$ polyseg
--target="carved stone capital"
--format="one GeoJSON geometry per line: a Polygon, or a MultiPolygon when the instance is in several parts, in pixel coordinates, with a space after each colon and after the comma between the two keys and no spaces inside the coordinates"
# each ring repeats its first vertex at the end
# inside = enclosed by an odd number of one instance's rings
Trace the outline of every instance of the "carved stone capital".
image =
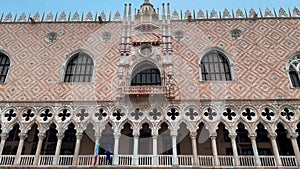
{"type": "Polygon", "coordinates": [[[190,132],[190,136],[193,140],[194,139],[197,137],[197,132],[190,132]]]}
{"type": "Polygon", "coordinates": [[[297,139],[299,134],[295,132],[296,133],[291,133],[287,134],[287,137],[291,139],[297,139]]]}
{"type": "Polygon", "coordinates": [[[248,136],[251,140],[254,139],[255,140],[257,136],[257,133],[249,133],[248,136]]]}
{"type": "Polygon", "coordinates": [[[56,135],[58,139],[62,140],[64,137],[64,133],[57,133],[56,135]]]}
{"type": "Polygon", "coordinates": [[[82,139],[83,135],[83,133],[76,133],[76,139],[82,139]]]}
{"type": "Polygon", "coordinates": [[[44,133],[39,133],[38,136],[39,140],[43,140],[46,136],[46,134],[44,133]]]}
{"type": "Polygon", "coordinates": [[[277,133],[269,133],[268,136],[271,140],[275,140],[277,136],[277,133]]]}
{"type": "Polygon", "coordinates": [[[19,135],[20,139],[24,139],[23,140],[27,138],[28,134],[27,136],[27,133],[19,133],[19,135]]]}
{"type": "Polygon", "coordinates": [[[228,135],[231,140],[236,139],[237,135],[237,133],[229,133],[228,135]]]}
{"type": "Polygon", "coordinates": [[[121,133],[119,132],[114,132],[113,134],[115,139],[119,139],[121,137],[121,133]]]}
{"type": "Polygon", "coordinates": [[[1,136],[1,140],[6,140],[9,136],[9,134],[7,133],[1,133],[0,136],[1,136]]]}

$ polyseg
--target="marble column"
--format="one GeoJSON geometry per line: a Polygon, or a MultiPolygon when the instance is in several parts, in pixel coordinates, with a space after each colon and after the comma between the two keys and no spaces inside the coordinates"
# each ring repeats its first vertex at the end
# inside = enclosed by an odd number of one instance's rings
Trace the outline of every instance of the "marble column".
{"type": "Polygon", "coordinates": [[[278,166],[282,166],[282,164],[279,153],[277,144],[276,140],[277,134],[275,133],[271,133],[273,134],[269,134],[269,137],[271,141],[272,146],[275,159],[277,167],[278,166]]]}
{"type": "Polygon", "coordinates": [[[291,133],[289,134],[288,135],[288,136],[290,139],[291,140],[294,152],[298,167],[299,165],[300,167],[300,154],[298,145],[297,141],[298,133],[291,133]]]}
{"type": "MultiPolygon", "coordinates": [[[[99,143],[101,138],[101,134],[95,134],[95,140],[94,151],[92,152],[95,152],[99,143]]],[[[94,164],[95,160],[94,162],[95,158],[93,158],[93,163],[91,164],[94,164]]],[[[96,163],[96,167],[98,164],[99,163],[96,163]]],[[[100,145],[99,144],[99,146],[100,146],[100,145]]],[[[98,153],[99,153],[99,152],[98,151],[98,153]]],[[[98,158],[97,157],[97,159],[98,159],[98,158]]]]}
{"type": "Polygon", "coordinates": [[[235,133],[231,133],[233,134],[229,134],[230,140],[231,138],[232,149],[233,153],[234,161],[235,166],[240,166],[240,164],[238,154],[236,142],[236,138],[237,134],[235,133]]]}
{"type": "Polygon", "coordinates": [[[212,146],[213,156],[214,162],[214,166],[218,166],[220,165],[218,156],[217,145],[216,140],[217,136],[218,135],[214,134],[210,136],[212,146]]]}
{"type": "Polygon", "coordinates": [[[120,138],[121,134],[120,132],[114,132],[114,141],[115,139],[114,144],[114,150],[113,161],[113,165],[118,165],[119,161],[118,157],[119,143],[120,138]]]}
{"type": "Polygon", "coordinates": [[[15,158],[14,165],[18,165],[20,161],[20,157],[23,149],[25,138],[26,140],[27,134],[25,133],[19,133],[20,140],[19,143],[17,151],[15,158]]]}
{"type": "Polygon", "coordinates": [[[261,161],[259,156],[257,147],[256,138],[257,134],[256,133],[253,133],[249,134],[249,137],[251,141],[253,152],[255,159],[256,166],[261,166],[261,161]]]}
{"type": "Polygon", "coordinates": [[[178,162],[177,147],[177,134],[173,134],[171,135],[172,139],[172,148],[173,152],[172,161],[173,166],[176,167],[178,166],[178,162]]]}
{"type": "Polygon", "coordinates": [[[73,159],[72,165],[75,166],[77,165],[78,161],[78,159],[80,151],[80,147],[81,141],[83,134],[84,133],[76,133],[76,142],[74,154],[73,159]]]}
{"type": "Polygon", "coordinates": [[[139,132],[135,132],[133,133],[134,135],[134,140],[133,155],[133,159],[132,164],[134,165],[138,165],[138,150],[139,136],[139,132]]]}
{"type": "Polygon", "coordinates": [[[57,133],[57,140],[58,138],[55,152],[55,155],[53,161],[53,165],[58,165],[60,153],[61,148],[62,144],[62,140],[64,137],[64,133],[57,133]]]}
{"type": "Polygon", "coordinates": [[[158,137],[157,133],[152,135],[153,143],[153,165],[158,165],[158,152],[157,151],[158,147],[157,143],[158,137]]]}
{"type": "Polygon", "coordinates": [[[192,163],[196,166],[200,165],[199,164],[198,160],[197,145],[196,139],[197,135],[197,132],[190,132],[190,136],[192,143],[192,147],[193,159],[194,163],[192,163]]]}
{"type": "Polygon", "coordinates": [[[1,136],[0,150],[0,154],[1,156],[5,145],[6,140],[9,136],[9,134],[7,133],[2,133],[0,134],[1,136]]]}
{"type": "Polygon", "coordinates": [[[34,161],[34,165],[38,165],[39,160],[42,147],[43,141],[46,136],[45,133],[39,133],[38,136],[38,140],[39,138],[38,143],[35,155],[34,161]]]}

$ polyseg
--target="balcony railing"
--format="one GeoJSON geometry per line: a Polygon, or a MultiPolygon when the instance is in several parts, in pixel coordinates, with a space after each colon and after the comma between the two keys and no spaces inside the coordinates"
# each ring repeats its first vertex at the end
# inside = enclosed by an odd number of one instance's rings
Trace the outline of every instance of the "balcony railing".
{"type": "Polygon", "coordinates": [[[166,94],[166,87],[160,86],[130,86],[132,87],[128,87],[124,88],[124,94],[133,95],[138,95],[155,94],[166,94]]]}
{"type": "MultiPolygon", "coordinates": [[[[171,167],[173,164],[173,155],[159,155],[154,159],[154,155],[138,155],[138,165],[141,167],[157,166],[166,167],[171,167]],[[154,161],[157,161],[157,164],[154,164],[154,161]]],[[[86,167],[90,167],[94,165],[94,155],[79,155],[77,162],[77,166],[86,167]]],[[[192,155],[178,155],[178,162],[179,166],[184,167],[192,167],[196,164],[192,155]]],[[[254,156],[239,156],[240,167],[246,168],[256,168],[256,164],[254,156]]],[[[213,156],[202,156],[197,157],[198,166],[208,168],[214,168],[214,160],[213,156]]],[[[297,162],[295,156],[280,156],[283,168],[297,168],[297,162]]],[[[220,167],[225,168],[235,168],[234,163],[235,165],[233,156],[218,156],[220,167]]],[[[261,166],[264,168],[272,168],[276,167],[275,156],[260,156],[261,166]]],[[[54,155],[40,155],[39,159],[38,166],[49,167],[53,165],[54,155]]],[[[30,166],[34,165],[34,155],[21,155],[18,162],[17,166],[30,166]]],[[[2,155],[0,158],[0,166],[15,166],[15,155],[2,155]]],[[[119,155],[118,158],[119,162],[118,163],[119,166],[129,166],[133,165],[133,155],[119,155]]],[[[72,166],[73,160],[73,155],[60,155],[58,159],[59,166],[72,166]]],[[[108,166],[112,165],[113,159],[113,155],[110,156],[109,161],[105,155],[99,155],[97,159],[96,166],[108,166]]]]}

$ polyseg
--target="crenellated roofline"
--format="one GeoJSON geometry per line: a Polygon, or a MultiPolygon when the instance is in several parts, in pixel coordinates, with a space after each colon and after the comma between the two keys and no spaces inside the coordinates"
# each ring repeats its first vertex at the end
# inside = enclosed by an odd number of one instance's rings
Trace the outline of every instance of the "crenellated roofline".
{"type": "MultiPolygon", "coordinates": [[[[185,12],[181,10],[179,11],[174,10],[171,14],[171,21],[192,20],[197,20],[234,19],[254,19],[277,18],[300,18],[300,12],[298,8],[294,6],[293,10],[281,8],[277,11],[273,9],[266,8],[263,12],[260,8],[258,12],[251,8],[248,12],[245,8],[244,10],[238,9],[235,11],[226,9],[222,12],[218,12],[215,10],[208,11],[208,10],[202,11],[204,10],[186,10],[185,12]]],[[[22,13],[21,15],[9,13],[7,14],[2,13],[0,17],[0,23],[24,23],[28,22],[34,23],[57,22],[117,22],[125,20],[118,11],[114,15],[110,12],[109,14],[105,14],[103,10],[103,12],[94,14],[90,12],[86,13],[80,13],[76,12],[72,13],[71,12],[66,14],[65,12],[52,14],[52,12],[48,13],[35,13],[34,15],[22,13]]],[[[162,20],[163,14],[159,16],[158,20],[162,20]]],[[[155,11],[159,14],[159,8],[155,11]]],[[[135,10],[134,15],[137,14],[137,10],[135,10]]]]}

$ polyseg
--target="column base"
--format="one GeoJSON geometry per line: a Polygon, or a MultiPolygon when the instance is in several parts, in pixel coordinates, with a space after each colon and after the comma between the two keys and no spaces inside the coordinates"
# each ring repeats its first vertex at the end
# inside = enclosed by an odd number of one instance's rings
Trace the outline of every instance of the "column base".
{"type": "Polygon", "coordinates": [[[179,165],[178,164],[174,164],[173,163],[172,168],[179,168],[179,165]]]}

